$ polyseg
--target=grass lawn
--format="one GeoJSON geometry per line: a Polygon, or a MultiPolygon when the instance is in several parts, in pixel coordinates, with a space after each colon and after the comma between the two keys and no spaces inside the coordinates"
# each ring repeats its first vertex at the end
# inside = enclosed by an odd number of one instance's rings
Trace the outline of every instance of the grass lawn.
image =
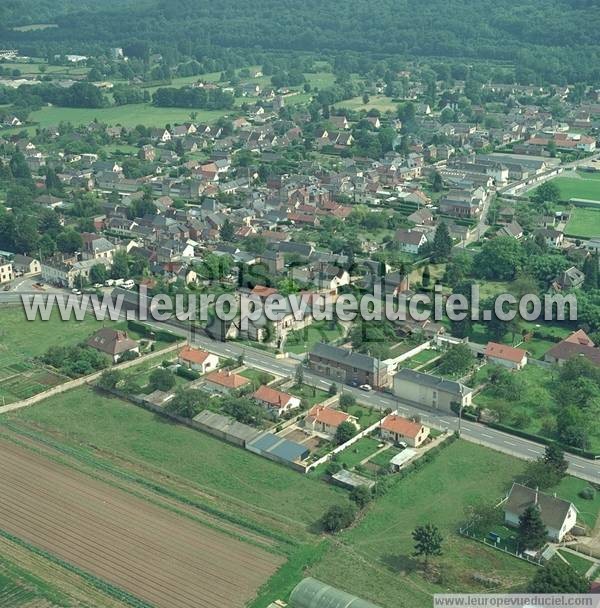
{"type": "Polygon", "coordinates": [[[150,412],[119,399],[101,395],[86,386],[46,400],[32,407],[10,414],[9,419],[77,449],[88,459],[115,463],[122,468],[178,484],[185,492],[201,498],[219,510],[231,512],[250,521],[268,521],[270,526],[301,538],[329,507],[344,497],[344,491],[315,481],[261,457],[184,426],[168,422],[150,412]]]}
{"type": "MultiPolygon", "coordinates": [[[[580,575],[585,575],[590,568],[594,565],[594,562],[588,560],[584,558],[569,552],[565,551],[559,551],[559,553],[580,575]]],[[[558,556],[553,559],[560,559],[558,556]]]]}
{"type": "Polygon", "coordinates": [[[535,571],[533,566],[458,535],[457,529],[464,519],[465,507],[478,501],[493,502],[502,497],[515,477],[523,472],[524,462],[466,442],[458,441],[442,451],[433,462],[393,485],[385,496],[372,503],[363,519],[354,527],[338,536],[339,542],[329,550],[321,561],[309,569],[310,575],[388,608],[431,606],[432,593],[484,591],[473,579],[473,575],[492,573],[503,582],[500,590],[485,589],[485,593],[523,588],[535,571]],[[440,578],[436,583],[426,579],[416,568],[411,534],[415,527],[434,521],[444,536],[443,556],[434,560],[439,564],[440,578]]]}
{"type": "Polygon", "coordinates": [[[572,209],[570,217],[565,230],[566,234],[570,236],[581,237],[591,237],[600,236],[600,205],[598,209],[592,208],[584,208],[580,207],[572,209]]]}
{"type": "Polygon", "coordinates": [[[578,520],[582,522],[593,529],[598,521],[598,517],[600,513],[600,492],[596,491],[594,500],[588,500],[584,499],[578,494],[584,489],[591,485],[584,480],[575,477],[567,476],[561,481],[559,485],[552,489],[552,493],[556,493],[560,497],[573,503],[579,511],[578,520]]]}
{"type": "Polygon", "coordinates": [[[330,395],[326,392],[315,387],[304,384],[300,386],[295,385],[289,389],[289,393],[299,398],[309,407],[322,402],[329,398],[330,395]]]}
{"type": "Polygon", "coordinates": [[[369,437],[364,437],[350,447],[338,454],[335,459],[339,464],[344,465],[348,469],[352,469],[358,465],[362,461],[378,450],[379,441],[369,437]]]}
{"type": "Polygon", "coordinates": [[[274,379],[273,375],[263,371],[251,368],[248,368],[238,374],[244,377],[249,379],[257,388],[262,384],[267,384],[274,379]]]}
{"type": "Polygon", "coordinates": [[[369,407],[362,406],[357,404],[343,409],[348,413],[356,417],[362,429],[365,429],[379,421],[384,416],[382,412],[369,407]]]}
{"type": "Polygon", "coordinates": [[[594,178],[580,176],[582,177],[559,177],[551,181],[559,188],[561,199],[567,201],[572,198],[576,198],[600,201],[600,180],[594,178]]]}
{"type": "MultiPolygon", "coordinates": [[[[30,121],[38,123],[41,128],[57,125],[62,121],[71,123],[75,125],[91,123],[94,119],[104,123],[114,125],[118,124],[128,128],[132,128],[140,124],[153,127],[163,127],[167,124],[182,123],[190,120],[190,109],[182,108],[163,108],[155,107],[150,104],[132,104],[128,105],[96,109],[92,108],[65,108],[53,106],[43,108],[30,114],[30,121]]],[[[211,123],[232,111],[208,110],[194,110],[197,114],[196,121],[211,123]]]]}
{"type": "Polygon", "coordinates": [[[433,349],[427,349],[422,351],[401,364],[403,367],[407,367],[413,369],[429,363],[442,354],[438,351],[433,349]]]}
{"type": "Polygon", "coordinates": [[[390,112],[394,112],[397,110],[398,104],[393,102],[391,98],[381,95],[376,95],[374,96],[370,96],[368,104],[364,104],[362,96],[358,96],[350,99],[341,101],[335,104],[334,107],[348,109],[356,111],[364,110],[366,112],[372,109],[376,109],[383,113],[390,111],[390,112]]]}
{"type": "Polygon", "coordinates": [[[293,331],[289,333],[285,343],[285,350],[292,353],[299,354],[310,351],[316,343],[322,342],[329,343],[341,337],[343,333],[341,325],[337,323],[333,326],[327,322],[317,322],[301,330],[293,331]]]}
{"type": "MultiPolygon", "coordinates": [[[[0,405],[12,403],[35,395],[70,379],[45,368],[32,360],[44,354],[50,345],[57,346],[75,345],[91,336],[102,324],[90,316],[82,321],[72,321],[68,323],[61,321],[58,311],[54,311],[48,321],[37,320],[29,322],[20,306],[0,307],[0,405]]],[[[105,326],[116,326],[116,323],[106,322],[105,326]]]]}

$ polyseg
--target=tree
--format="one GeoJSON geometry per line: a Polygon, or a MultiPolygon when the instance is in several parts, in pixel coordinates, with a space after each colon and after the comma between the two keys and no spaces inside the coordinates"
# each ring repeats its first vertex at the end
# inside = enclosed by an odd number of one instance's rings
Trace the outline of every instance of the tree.
{"type": "Polygon", "coordinates": [[[427,264],[424,269],[422,275],[422,279],[421,283],[423,288],[427,288],[430,286],[431,282],[431,274],[429,266],[427,264]]]}
{"type": "Polygon", "coordinates": [[[173,388],[175,384],[175,376],[170,370],[160,367],[159,367],[152,371],[149,377],[149,383],[153,390],[158,390],[166,392],[173,388]]]}
{"type": "Polygon", "coordinates": [[[449,233],[448,228],[445,222],[441,222],[436,230],[432,247],[432,260],[437,263],[446,261],[449,257],[452,250],[453,243],[449,233]]]}
{"type": "Polygon", "coordinates": [[[417,557],[424,557],[427,565],[430,557],[442,555],[442,548],[443,538],[438,528],[432,524],[425,524],[427,525],[417,527],[412,533],[412,537],[415,543],[414,555],[417,557]]]}
{"type": "Polygon", "coordinates": [[[83,240],[81,234],[73,229],[69,228],[59,234],[56,239],[57,248],[64,253],[73,253],[80,250],[83,245],[83,240]]]}
{"type": "Polygon", "coordinates": [[[568,564],[557,557],[554,557],[541,568],[537,570],[527,590],[531,593],[546,594],[561,594],[568,593],[581,594],[588,593],[590,588],[590,582],[585,576],[580,574],[568,564]]]}
{"type": "Polygon", "coordinates": [[[498,237],[485,242],[480,252],[475,256],[474,263],[474,267],[478,275],[482,278],[492,280],[513,280],[521,269],[524,261],[524,255],[522,247],[519,241],[511,237],[498,237]]]}
{"type": "Polygon", "coordinates": [[[472,530],[478,533],[487,534],[496,524],[501,523],[500,511],[491,503],[478,503],[480,504],[468,505],[466,509],[466,513],[468,521],[472,530]]]}
{"type": "Polygon", "coordinates": [[[443,189],[443,180],[439,172],[435,171],[433,175],[432,184],[432,188],[434,192],[441,192],[443,189]]]}
{"type": "Polygon", "coordinates": [[[337,445],[341,445],[353,438],[357,431],[356,427],[352,423],[348,421],[343,421],[337,428],[335,435],[335,441],[337,445]]]}
{"type": "Polygon", "coordinates": [[[90,272],[89,278],[91,283],[96,284],[104,284],[108,277],[108,272],[104,264],[99,263],[91,267],[90,272]]]}
{"type": "Polygon", "coordinates": [[[321,522],[324,529],[329,532],[334,533],[350,526],[354,522],[356,515],[356,508],[350,503],[343,505],[332,505],[323,517],[321,522]]]}
{"type": "Polygon", "coordinates": [[[352,394],[348,393],[343,393],[340,397],[339,402],[340,406],[344,409],[354,406],[356,403],[356,399],[352,394]]]}
{"type": "Polygon", "coordinates": [[[122,278],[124,279],[128,278],[129,274],[129,261],[126,253],[122,251],[119,251],[114,254],[112,266],[111,271],[111,278],[116,279],[122,278]]]}
{"type": "Polygon", "coordinates": [[[354,502],[358,506],[359,510],[365,508],[367,504],[371,501],[372,497],[371,490],[366,486],[363,485],[354,487],[350,493],[350,500],[354,502]]]}
{"type": "Polygon", "coordinates": [[[439,368],[442,373],[457,375],[466,373],[470,369],[473,364],[474,358],[471,350],[466,344],[460,343],[453,346],[442,356],[439,368]]]}
{"type": "Polygon", "coordinates": [[[584,287],[588,290],[598,289],[600,285],[599,278],[600,280],[599,271],[599,260],[597,254],[591,254],[586,259],[583,266],[583,271],[585,275],[584,287]]]}
{"type": "Polygon", "coordinates": [[[554,203],[560,201],[560,191],[557,185],[551,181],[547,181],[539,186],[536,190],[533,196],[534,202],[541,204],[548,202],[554,203]]]}
{"type": "Polygon", "coordinates": [[[203,409],[200,403],[206,403],[207,397],[206,393],[198,390],[182,390],[177,392],[174,398],[166,404],[165,409],[170,412],[185,418],[192,418],[198,414],[203,409]]]}
{"type": "Polygon", "coordinates": [[[226,218],[222,225],[220,229],[220,236],[223,241],[227,242],[231,242],[233,239],[235,234],[235,230],[233,225],[229,218],[226,218]]]}
{"type": "Polygon", "coordinates": [[[121,372],[117,370],[113,370],[109,369],[104,371],[99,378],[97,382],[98,387],[105,390],[110,390],[114,389],[121,380],[122,376],[121,372]]]}
{"type": "Polygon", "coordinates": [[[548,533],[547,529],[542,520],[539,508],[534,505],[528,506],[519,518],[518,534],[517,534],[520,548],[524,550],[535,550],[539,549],[545,544],[548,533]]]}
{"type": "Polygon", "coordinates": [[[332,383],[329,387],[328,392],[329,396],[333,397],[334,396],[337,394],[338,388],[337,390],[337,385],[334,383],[332,383]]]}
{"type": "Polygon", "coordinates": [[[298,387],[302,386],[304,382],[304,370],[302,364],[300,364],[296,367],[295,376],[295,385],[298,387]]]}
{"type": "Polygon", "coordinates": [[[555,471],[557,478],[557,484],[565,475],[568,468],[568,463],[565,457],[564,451],[556,444],[551,444],[546,447],[543,459],[545,465],[555,471]]]}

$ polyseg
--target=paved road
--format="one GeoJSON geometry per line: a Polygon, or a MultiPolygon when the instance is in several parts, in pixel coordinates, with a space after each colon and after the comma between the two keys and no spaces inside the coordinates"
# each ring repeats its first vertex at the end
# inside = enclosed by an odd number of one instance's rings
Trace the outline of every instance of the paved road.
{"type": "MultiPolygon", "coordinates": [[[[275,358],[271,355],[254,348],[230,342],[222,343],[186,330],[163,323],[146,322],[155,329],[168,330],[194,342],[198,346],[227,358],[236,358],[242,355],[247,363],[261,370],[293,378],[295,374],[298,363],[288,358],[275,358]]],[[[396,409],[403,415],[412,416],[416,415],[420,416],[424,424],[440,430],[459,430],[459,418],[453,414],[428,409],[421,405],[380,392],[365,392],[355,388],[345,386],[340,388],[345,392],[351,393],[366,404],[382,411],[389,408],[396,409]]],[[[537,459],[544,451],[544,446],[491,428],[479,423],[462,420],[461,425],[461,436],[466,440],[527,460],[537,459]]],[[[569,471],[574,476],[600,484],[600,460],[595,462],[568,453],[569,471]]],[[[325,391],[332,382],[305,369],[304,382],[325,391]]],[[[0,293],[0,302],[20,302],[20,293],[0,293]]]]}

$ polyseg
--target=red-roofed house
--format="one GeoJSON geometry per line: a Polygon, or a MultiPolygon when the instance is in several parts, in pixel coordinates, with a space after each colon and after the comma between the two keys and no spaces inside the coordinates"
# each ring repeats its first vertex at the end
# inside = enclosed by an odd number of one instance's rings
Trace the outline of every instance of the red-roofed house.
{"type": "Polygon", "coordinates": [[[216,369],[219,363],[219,357],[216,355],[204,350],[196,349],[188,345],[186,345],[180,352],[178,358],[178,363],[190,369],[198,371],[203,374],[216,369]]]}
{"type": "Polygon", "coordinates": [[[315,405],[307,414],[305,418],[305,426],[315,431],[327,434],[333,436],[336,432],[338,427],[344,422],[349,422],[353,424],[358,428],[358,426],[356,418],[345,412],[339,410],[335,410],[323,405],[315,405]]]}
{"type": "Polygon", "coordinates": [[[522,369],[527,363],[527,352],[522,349],[492,342],[488,342],[484,353],[489,362],[513,369],[522,369]]]}
{"type": "Polygon", "coordinates": [[[381,438],[388,441],[398,444],[403,442],[412,447],[420,447],[429,436],[431,430],[420,423],[414,422],[395,414],[391,414],[385,418],[381,425],[380,430],[381,438]]]}
{"type": "Polygon", "coordinates": [[[228,392],[240,389],[245,386],[250,382],[247,378],[229,371],[219,370],[208,374],[205,378],[207,388],[220,392],[228,392]]]}
{"type": "Polygon", "coordinates": [[[277,390],[263,384],[253,395],[253,398],[269,409],[269,411],[277,417],[279,417],[287,412],[300,407],[300,399],[294,396],[277,390]]]}

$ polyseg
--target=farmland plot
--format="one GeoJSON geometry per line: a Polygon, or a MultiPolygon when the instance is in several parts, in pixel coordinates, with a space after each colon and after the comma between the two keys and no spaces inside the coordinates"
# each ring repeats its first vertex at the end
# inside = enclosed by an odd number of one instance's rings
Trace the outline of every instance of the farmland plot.
{"type": "Polygon", "coordinates": [[[58,463],[47,461],[39,455],[2,439],[0,443],[0,483],[4,491],[0,494],[0,529],[25,541],[128,593],[157,608],[216,608],[225,605],[232,608],[242,608],[283,562],[282,558],[128,494],[58,463]]]}

